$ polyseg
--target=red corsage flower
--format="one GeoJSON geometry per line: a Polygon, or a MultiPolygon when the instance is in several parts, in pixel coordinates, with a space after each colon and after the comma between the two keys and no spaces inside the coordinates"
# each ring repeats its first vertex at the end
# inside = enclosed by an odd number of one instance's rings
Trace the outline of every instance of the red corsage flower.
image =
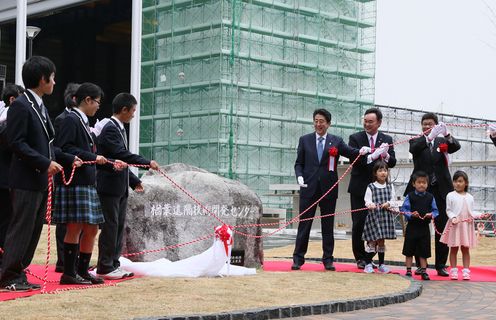
{"type": "Polygon", "coordinates": [[[338,149],[335,147],[331,147],[329,150],[329,155],[330,157],[334,157],[338,156],[338,149]]]}
{"type": "Polygon", "coordinates": [[[448,145],[445,143],[441,143],[439,146],[439,151],[442,153],[444,153],[448,151],[448,145]]]}

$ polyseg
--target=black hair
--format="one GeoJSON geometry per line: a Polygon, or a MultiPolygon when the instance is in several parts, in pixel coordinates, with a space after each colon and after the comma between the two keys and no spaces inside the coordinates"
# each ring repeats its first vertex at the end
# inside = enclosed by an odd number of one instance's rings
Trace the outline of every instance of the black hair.
{"type": "Polygon", "coordinates": [[[26,88],[31,89],[37,88],[39,86],[39,82],[43,79],[48,82],[52,73],[56,73],[56,68],[54,63],[49,59],[45,57],[41,56],[33,56],[27,60],[24,64],[22,68],[22,76],[23,82],[26,88]]]}
{"type": "Polygon", "coordinates": [[[316,115],[320,114],[321,115],[326,119],[327,123],[330,123],[332,118],[331,113],[327,110],[322,108],[320,109],[316,109],[313,113],[313,119],[315,119],[316,115]]]}
{"type": "Polygon", "coordinates": [[[82,101],[88,97],[89,97],[94,100],[94,99],[99,98],[103,99],[104,95],[103,90],[97,85],[93,83],[86,82],[86,83],[81,84],[77,90],[74,95],[75,96],[77,105],[80,105],[82,101]]]}
{"type": "Polygon", "coordinates": [[[468,191],[469,181],[469,179],[467,173],[463,171],[459,170],[455,172],[453,176],[453,182],[459,179],[457,178],[463,178],[466,184],[464,190],[466,192],[468,191]]]}
{"type": "Polygon", "coordinates": [[[127,108],[131,109],[133,106],[137,105],[137,101],[135,97],[132,94],[123,92],[116,95],[112,102],[113,113],[115,114],[119,114],[122,110],[122,109],[127,108]]]}
{"type": "MultiPolygon", "coordinates": [[[[377,181],[377,171],[380,169],[384,169],[389,170],[387,163],[381,160],[378,160],[374,165],[372,170],[373,180],[373,181],[377,181]]],[[[385,182],[389,182],[389,174],[388,176],[385,182]]]]}
{"type": "Polygon", "coordinates": [[[25,91],[23,87],[19,85],[9,83],[7,84],[6,84],[2,91],[2,101],[6,104],[4,105],[9,106],[11,97],[17,98],[20,95],[25,91]]]}
{"type": "Polygon", "coordinates": [[[421,123],[425,120],[431,119],[434,120],[434,121],[437,126],[438,122],[438,118],[436,114],[431,112],[427,113],[426,113],[422,116],[421,121],[421,123]]]}
{"type": "Polygon", "coordinates": [[[429,181],[429,176],[426,172],[422,171],[417,171],[413,173],[410,180],[412,184],[416,182],[419,178],[426,178],[428,183],[429,181]]]}
{"type": "Polygon", "coordinates": [[[382,121],[383,116],[381,111],[377,107],[373,107],[366,110],[364,114],[365,115],[373,113],[375,114],[378,121],[382,121]]]}
{"type": "Polygon", "coordinates": [[[66,108],[72,108],[77,106],[75,99],[74,100],[77,91],[81,85],[77,83],[72,83],[72,82],[67,84],[66,88],[63,95],[64,99],[64,104],[66,108]]]}

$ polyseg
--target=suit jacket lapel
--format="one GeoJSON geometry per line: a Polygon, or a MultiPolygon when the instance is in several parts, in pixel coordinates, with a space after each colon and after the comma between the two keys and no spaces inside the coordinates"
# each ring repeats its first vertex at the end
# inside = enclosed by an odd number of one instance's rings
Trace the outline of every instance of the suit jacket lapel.
{"type": "Polygon", "coordinates": [[[383,143],[384,135],[380,132],[378,132],[377,138],[375,142],[375,148],[381,147],[379,146],[383,143]]]}
{"type": "Polygon", "coordinates": [[[324,160],[328,159],[329,155],[329,150],[332,145],[333,145],[334,141],[333,142],[332,137],[328,132],[326,135],[326,140],[325,144],[322,158],[322,162],[324,162],[324,160]]]}
{"type": "Polygon", "coordinates": [[[119,134],[121,135],[122,141],[126,149],[128,149],[128,147],[126,141],[127,141],[125,137],[123,136],[122,129],[119,124],[115,119],[111,118],[110,119],[114,125],[115,125],[118,130],[119,134]]]}
{"type": "Polygon", "coordinates": [[[26,97],[32,108],[35,112],[36,113],[41,124],[44,129],[46,135],[49,140],[49,141],[53,140],[54,132],[54,130],[48,117],[48,115],[46,115],[47,119],[47,124],[49,125],[45,125],[45,123],[41,114],[42,112],[40,107],[37,103],[36,100],[30,92],[26,90],[25,93],[26,97]]]}

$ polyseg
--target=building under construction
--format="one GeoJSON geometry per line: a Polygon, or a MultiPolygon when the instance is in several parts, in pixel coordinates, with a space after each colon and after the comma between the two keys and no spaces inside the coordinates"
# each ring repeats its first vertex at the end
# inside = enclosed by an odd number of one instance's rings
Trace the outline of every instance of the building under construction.
{"type": "Polygon", "coordinates": [[[277,201],[275,197],[265,198],[269,184],[295,183],[293,165],[299,136],[312,131],[312,111],[320,106],[332,112],[333,133],[346,136],[361,125],[360,117],[364,109],[374,103],[375,40],[376,6],[375,1],[331,0],[176,0],[171,1],[143,1],[143,15],[140,150],[143,154],[164,163],[185,162],[243,182],[256,191],[266,203],[277,201]]]}

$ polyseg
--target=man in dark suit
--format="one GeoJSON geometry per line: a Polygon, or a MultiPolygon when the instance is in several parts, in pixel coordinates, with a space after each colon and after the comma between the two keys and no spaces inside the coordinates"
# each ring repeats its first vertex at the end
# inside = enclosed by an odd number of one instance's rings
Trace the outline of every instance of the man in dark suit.
{"type": "MultiPolygon", "coordinates": [[[[334,214],[338,193],[337,185],[331,192],[327,193],[338,180],[337,165],[340,155],[350,158],[354,158],[359,154],[358,150],[350,147],[338,136],[326,133],[331,123],[331,115],[326,109],[316,109],[313,114],[315,132],[300,137],[297,152],[297,158],[295,162],[295,172],[300,189],[300,213],[307,210],[299,219],[311,218],[315,216],[316,206],[309,207],[323,196],[325,196],[317,203],[320,207],[321,215],[334,214]]],[[[334,237],[334,216],[330,216],[321,219],[321,224],[323,247],[323,254],[322,261],[326,270],[335,271],[333,263],[334,237]]],[[[304,257],[307,251],[312,220],[299,222],[293,258],[292,270],[299,270],[305,261],[304,257]]]]}
{"type": "MultiPolygon", "coordinates": [[[[54,123],[55,132],[59,132],[61,124],[67,116],[71,113],[71,109],[77,106],[75,99],[75,95],[81,84],[75,83],[68,83],[64,92],[64,101],[65,109],[55,118],[54,123]]],[[[56,236],[57,258],[55,269],[55,272],[60,273],[64,272],[64,265],[63,261],[64,253],[63,245],[66,232],[66,224],[56,224],[56,236]]]]}
{"type": "Polygon", "coordinates": [[[496,147],[496,124],[493,123],[488,126],[489,134],[490,132],[490,137],[493,142],[493,143],[496,147]]]}
{"type": "MultiPolygon", "coordinates": [[[[369,147],[372,153],[356,162],[352,170],[348,190],[350,194],[351,210],[365,208],[364,196],[369,183],[373,182],[372,168],[378,160],[382,160],[386,162],[390,168],[395,167],[396,161],[392,137],[379,131],[382,121],[382,112],[377,108],[371,108],[365,111],[363,122],[364,130],[350,135],[348,145],[354,148],[369,147]],[[379,146],[388,144],[381,149],[379,146]]],[[[352,250],[359,269],[364,269],[366,255],[364,243],[362,236],[366,217],[368,213],[367,209],[360,211],[352,212],[352,250]]]]}
{"type": "MultiPolygon", "coordinates": [[[[97,274],[104,279],[119,279],[131,275],[120,268],[119,258],[122,250],[122,243],[125,221],[129,186],[139,193],[143,191],[140,179],[127,168],[121,171],[116,171],[109,167],[97,167],[97,189],[105,219],[105,223],[101,225],[101,231],[99,239],[99,254],[97,268],[97,274]]],[[[127,137],[124,124],[131,121],[136,110],[137,101],[130,93],[119,93],[112,102],[113,115],[103,128],[97,140],[98,152],[107,158],[121,160],[127,163],[149,165],[153,170],[158,170],[160,165],[155,161],[146,159],[129,151],[127,137]]]]}
{"type": "Polygon", "coordinates": [[[9,188],[8,177],[10,170],[10,164],[12,155],[6,139],[6,131],[5,133],[8,108],[17,97],[24,92],[24,87],[14,84],[6,84],[2,92],[2,100],[6,106],[0,107],[0,185],[0,261],[0,266],[2,260],[4,244],[7,230],[12,214],[12,208],[9,188]]]}
{"type": "MultiPolygon", "coordinates": [[[[429,193],[433,194],[440,214],[434,220],[436,229],[440,232],[444,230],[448,217],[446,213],[446,197],[448,193],[454,190],[451,176],[448,165],[448,154],[452,154],[461,148],[460,144],[448,131],[444,123],[439,123],[437,115],[433,113],[427,113],[422,116],[421,122],[422,132],[425,134],[420,137],[410,140],[409,151],[413,157],[414,167],[412,175],[419,171],[426,172],[429,176],[429,186],[427,190],[429,193]]],[[[449,276],[446,270],[446,264],[449,251],[449,247],[445,244],[440,242],[440,236],[437,232],[435,235],[435,265],[438,275],[443,276],[449,276]]],[[[413,184],[409,183],[404,193],[405,197],[413,188],[413,184]]]]}
{"type": "Polygon", "coordinates": [[[9,225],[5,242],[5,251],[2,263],[2,269],[0,284],[4,290],[17,291],[35,290],[40,289],[40,285],[28,283],[24,270],[31,263],[42,229],[48,194],[48,177],[62,171],[62,166],[54,160],[56,155],[63,165],[70,165],[79,158],[70,155],[64,154],[58,149],[53,147],[54,130],[42,100],[42,96],[52,94],[55,81],[55,65],[47,57],[33,56],[24,63],[22,71],[22,77],[27,91],[13,102],[7,118],[7,138],[13,153],[9,175],[9,185],[11,189],[12,209],[12,219],[9,225]]]}

